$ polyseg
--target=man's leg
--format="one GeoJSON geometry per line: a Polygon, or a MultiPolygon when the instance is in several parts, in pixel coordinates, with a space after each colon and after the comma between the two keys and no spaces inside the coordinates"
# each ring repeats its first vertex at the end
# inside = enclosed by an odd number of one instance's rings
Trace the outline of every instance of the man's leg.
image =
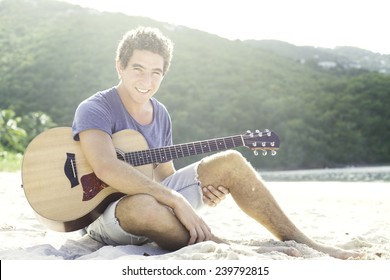
{"type": "Polygon", "coordinates": [[[337,258],[345,259],[351,257],[358,257],[362,255],[331,247],[322,245],[315,242],[302,233],[291,221],[282,210],[272,195],[265,186],[259,175],[240,153],[233,151],[228,151],[211,156],[202,160],[198,168],[198,172],[199,180],[203,186],[212,185],[217,186],[221,185],[228,188],[233,198],[239,207],[248,215],[260,223],[279,239],[283,241],[290,240],[305,244],[312,248],[330,255],[337,258]]]}
{"type": "Polygon", "coordinates": [[[161,248],[169,250],[176,250],[188,245],[189,234],[185,227],[182,225],[169,208],[161,204],[152,196],[143,194],[125,197],[118,203],[116,211],[116,216],[123,230],[134,235],[145,236],[157,243],[161,248]]]}
{"type": "MultiPolygon", "coordinates": [[[[138,236],[145,237],[157,243],[161,248],[172,251],[177,250],[188,245],[190,237],[189,232],[177,218],[169,208],[159,203],[156,199],[148,195],[140,194],[138,195],[130,196],[126,197],[119,202],[116,211],[116,217],[118,220],[122,229],[128,233],[138,236]]],[[[211,240],[217,243],[227,243],[227,242],[213,235],[211,240]]]]}

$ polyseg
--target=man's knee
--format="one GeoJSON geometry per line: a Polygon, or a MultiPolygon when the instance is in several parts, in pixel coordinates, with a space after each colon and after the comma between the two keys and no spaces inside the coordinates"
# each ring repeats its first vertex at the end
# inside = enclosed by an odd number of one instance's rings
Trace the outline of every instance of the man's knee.
{"type": "Polygon", "coordinates": [[[199,165],[198,172],[199,178],[202,185],[213,185],[217,184],[227,187],[231,181],[238,178],[246,173],[245,170],[252,169],[252,168],[245,158],[242,155],[242,154],[234,150],[230,150],[224,152],[218,153],[205,158],[201,161],[199,165]]]}
{"type": "Polygon", "coordinates": [[[201,162],[200,165],[204,165],[209,167],[212,166],[218,166],[221,168],[233,168],[240,165],[245,163],[246,159],[242,156],[242,154],[237,151],[233,150],[229,150],[227,151],[221,152],[204,158],[201,162]]]}

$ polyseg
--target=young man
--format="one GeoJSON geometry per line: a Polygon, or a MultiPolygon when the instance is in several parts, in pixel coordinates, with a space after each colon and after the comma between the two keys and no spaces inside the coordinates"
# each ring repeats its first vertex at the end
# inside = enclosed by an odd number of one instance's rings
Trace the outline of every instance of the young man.
{"type": "MultiPolygon", "coordinates": [[[[215,206],[230,192],[240,209],[260,223],[281,240],[293,240],[338,258],[358,257],[358,254],[318,244],[307,237],[289,220],[265,186],[259,175],[245,159],[237,151],[226,151],[205,158],[199,162],[177,171],[171,161],[156,165],[154,169],[154,181],[132,166],[118,159],[112,137],[114,133],[127,129],[136,130],[144,136],[150,148],[164,147],[172,144],[172,135],[171,120],[166,108],[153,97],[156,93],[170,65],[173,47],[171,41],[160,33],[158,29],[140,27],[125,34],[117,49],[116,64],[117,72],[120,80],[118,85],[94,95],[80,104],[76,111],[73,127],[74,139],[80,141],[82,150],[97,177],[112,187],[127,195],[108,206],[104,213],[88,227],[87,232],[93,238],[110,245],[127,244],[137,245],[152,240],[164,249],[175,250],[187,245],[209,240],[222,242],[211,233],[210,228],[195,211],[204,204],[215,206]]],[[[267,251],[262,248],[258,251],[267,251]]]]}

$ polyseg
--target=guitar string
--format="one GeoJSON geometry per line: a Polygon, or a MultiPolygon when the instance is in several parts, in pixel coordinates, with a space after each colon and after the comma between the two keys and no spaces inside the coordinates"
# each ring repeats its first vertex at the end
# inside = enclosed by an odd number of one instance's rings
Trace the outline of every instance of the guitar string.
{"type": "MultiPolygon", "coordinates": [[[[224,140],[224,138],[220,138],[216,139],[208,140],[207,146],[199,144],[207,141],[202,141],[159,148],[147,150],[140,151],[136,151],[124,153],[124,161],[135,166],[140,166],[153,163],[159,163],[170,160],[188,156],[201,154],[216,151],[225,150],[238,147],[235,142],[228,144],[224,141],[223,141],[224,147],[220,149],[221,143],[214,142],[216,143],[209,142],[211,141],[224,140]],[[169,150],[170,156],[169,158],[165,151],[169,150]],[[173,152],[177,155],[175,156],[171,153],[173,152]],[[183,156],[178,156],[180,152],[183,156]],[[164,150],[164,156],[161,150],[164,150]],[[154,156],[150,155],[154,152],[154,156]],[[189,147],[190,144],[194,147],[189,147]],[[177,147],[180,147],[178,151],[177,147]],[[149,159],[152,158],[152,161],[149,159]]],[[[71,162],[65,164],[66,167],[71,167],[77,169],[77,165],[87,163],[87,159],[72,159],[71,162]],[[73,163],[76,166],[72,167],[73,163]]],[[[275,141],[261,141],[266,145],[263,147],[254,147],[252,148],[263,150],[274,150],[278,148],[272,147],[267,146],[267,144],[275,143],[275,141]]],[[[239,142],[242,142],[241,138],[239,142]]]]}
{"type": "MultiPolygon", "coordinates": [[[[230,141],[225,141],[225,139],[220,138],[211,140],[186,144],[177,145],[168,147],[148,150],[125,153],[125,160],[136,165],[151,164],[149,163],[162,162],[188,156],[193,155],[220,150],[224,150],[244,145],[242,143],[238,143],[238,138],[226,139],[230,141]]],[[[258,149],[272,149],[272,148],[267,148],[267,144],[271,143],[271,147],[274,141],[263,141],[262,144],[265,145],[258,149]]],[[[241,138],[239,142],[243,141],[241,138]]]]}
{"type": "Polygon", "coordinates": [[[190,143],[175,145],[167,147],[141,151],[129,153],[125,154],[126,162],[130,162],[129,161],[135,165],[140,165],[152,163],[157,162],[163,162],[182,157],[220,150],[223,150],[243,145],[241,144],[243,143],[237,144],[237,136],[231,136],[233,137],[210,139],[212,140],[201,141],[190,143]],[[221,146],[223,143],[223,149],[221,146]]]}

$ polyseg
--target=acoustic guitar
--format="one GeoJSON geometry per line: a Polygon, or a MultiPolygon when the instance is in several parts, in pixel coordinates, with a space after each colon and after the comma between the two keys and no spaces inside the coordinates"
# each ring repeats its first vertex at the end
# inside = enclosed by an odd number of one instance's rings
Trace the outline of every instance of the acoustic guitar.
{"type": "MultiPolygon", "coordinates": [[[[110,203],[125,195],[106,184],[96,177],[82,152],[79,142],[73,140],[72,132],[70,127],[59,127],[45,131],[33,139],[25,151],[22,167],[22,176],[23,188],[27,199],[32,208],[37,215],[38,220],[52,230],[67,232],[82,229],[99,217],[110,203]]],[[[133,166],[152,179],[153,164],[166,162],[172,160],[193,155],[225,150],[243,146],[253,149],[256,155],[260,149],[263,154],[270,153],[275,154],[280,144],[279,137],[273,132],[268,130],[252,132],[249,131],[245,134],[176,145],[161,148],[149,149],[146,140],[139,132],[132,130],[124,130],[113,134],[113,142],[117,152],[118,159],[122,160],[133,166]]]]}

